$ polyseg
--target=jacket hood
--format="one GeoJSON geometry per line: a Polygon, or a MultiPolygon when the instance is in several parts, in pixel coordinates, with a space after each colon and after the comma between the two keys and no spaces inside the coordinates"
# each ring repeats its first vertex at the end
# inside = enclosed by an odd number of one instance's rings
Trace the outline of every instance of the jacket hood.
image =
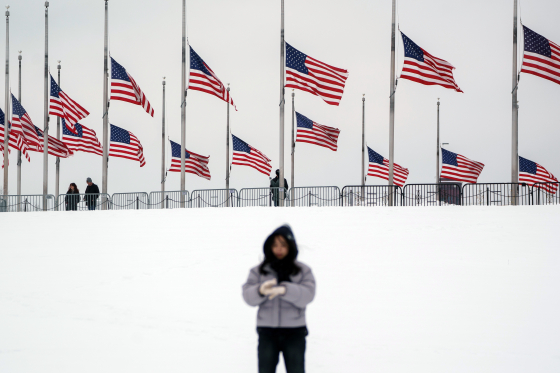
{"type": "Polygon", "coordinates": [[[266,259],[273,259],[272,248],[273,241],[275,236],[280,235],[288,242],[289,252],[287,258],[294,260],[296,259],[298,254],[298,250],[295,238],[290,226],[286,224],[276,229],[272,234],[268,236],[263,246],[263,251],[266,259]]]}

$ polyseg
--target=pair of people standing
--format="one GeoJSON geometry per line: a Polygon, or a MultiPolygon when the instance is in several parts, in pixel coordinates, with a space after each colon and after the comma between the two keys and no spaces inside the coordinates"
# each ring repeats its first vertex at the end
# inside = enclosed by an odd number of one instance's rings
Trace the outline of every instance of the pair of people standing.
{"type": "Polygon", "coordinates": [[[311,270],[307,265],[296,260],[298,253],[297,245],[290,226],[284,225],[273,232],[266,240],[263,247],[265,258],[261,264],[251,269],[247,280],[243,287],[243,298],[248,305],[259,307],[257,316],[258,350],[258,361],[259,373],[274,373],[279,360],[279,355],[282,351],[287,373],[304,373],[304,358],[306,346],[306,337],[308,333],[305,314],[307,305],[315,298],[315,280],[311,270]]]}
{"type": "MultiPolygon", "coordinates": [[[[99,189],[97,185],[93,183],[91,178],[89,176],[86,180],[88,186],[85,191],[84,202],[85,200],[88,210],[96,210],[97,200],[99,196],[99,189]]],[[[76,211],[80,200],[80,193],[76,184],[71,182],[65,198],[66,211],[76,211]]]]}

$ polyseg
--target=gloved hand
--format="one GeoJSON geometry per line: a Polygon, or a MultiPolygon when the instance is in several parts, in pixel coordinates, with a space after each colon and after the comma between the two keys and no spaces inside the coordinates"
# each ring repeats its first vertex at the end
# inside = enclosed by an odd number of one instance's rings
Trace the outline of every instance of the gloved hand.
{"type": "Polygon", "coordinates": [[[276,285],[277,285],[277,279],[273,279],[271,280],[266,281],[260,286],[259,291],[259,293],[264,296],[269,295],[271,289],[276,285]]]}
{"type": "Polygon", "coordinates": [[[269,300],[271,300],[277,296],[282,295],[284,295],[286,292],[286,287],[284,286],[274,286],[268,291],[269,300]]]}

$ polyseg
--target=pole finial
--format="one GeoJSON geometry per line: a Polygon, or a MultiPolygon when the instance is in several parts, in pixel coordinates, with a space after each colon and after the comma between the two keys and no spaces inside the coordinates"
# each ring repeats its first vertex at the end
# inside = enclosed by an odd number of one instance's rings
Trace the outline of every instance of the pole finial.
{"type": "Polygon", "coordinates": [[[49,6],[49,1],[45,1],[45,7],[48,8],[49,6]]]}
{"type": "Polygon", "coordinates": [[[230,86],[229,88],[230,84],[231,83],[227,83],[227,87],[228,85],[227,89],[228,93],[230,90],[230,86]]]}
{"type": "Polygon", "coordinates": [[[10,6],[8,4],[6,7],[6,11],[5,13],[6,17],[9,17],[10,13],[9,10],[10,6]]]}
{"type": "Polygon", "coordinates": [[[164,76],[163,78],[162,85],[166,85],[166,80],[165,82],[166,77],[164,76]]]}

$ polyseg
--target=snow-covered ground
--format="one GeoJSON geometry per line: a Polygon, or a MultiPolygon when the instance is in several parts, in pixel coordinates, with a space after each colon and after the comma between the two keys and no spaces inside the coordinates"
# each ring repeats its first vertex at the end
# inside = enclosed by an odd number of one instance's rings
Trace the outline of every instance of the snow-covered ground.
{"type": "Polygon", "coordinates": [[[277,225],[291,223],[300,247],[300,259],[311,266],[317,279],[317,298],[308,308],[308,336],[307,372],[334,372],[560,372],[560,206],[530,206],[526,207],[270,208],[206,209],[57,213],[0,213],[0,372],[93,372],[176,372],[245,373],[256,372],[256,310],[244,304],[240,292],[250,268],[262,258],[262,241],[277,225]]]}

